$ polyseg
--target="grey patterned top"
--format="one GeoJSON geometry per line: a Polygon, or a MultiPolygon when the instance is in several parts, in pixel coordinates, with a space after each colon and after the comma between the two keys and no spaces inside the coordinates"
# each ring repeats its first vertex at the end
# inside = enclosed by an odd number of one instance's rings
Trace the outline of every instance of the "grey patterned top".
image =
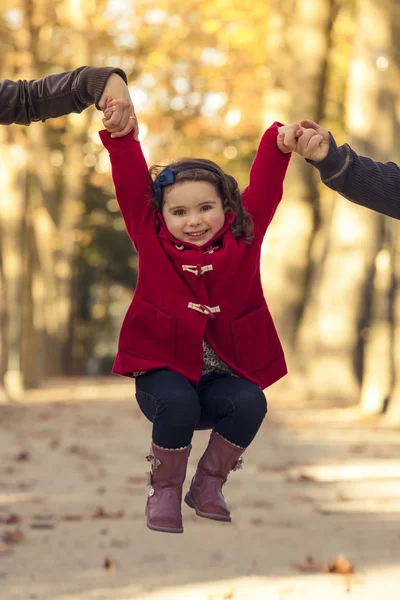
{"type": "Polygon", "coordinates": [[[400,219],[400,167],[392,162],[383,163],[374,161],[370,158],[357,155],[347,143],[338,147],[332,135],[331,135],[329,151],[327,157],[319,162],[307,161],[319,170],[322,182],[330,188],[355,203],[396,219],[400,219]]]}
{"type": "MultiPolygon", "coordinates": [[[[220,358],[209,345],[205,338],[203,340],[203,359],[202,376],[209,375],[213,373],[222,374],[226,374],[236,376],[232,371],[220,358]]],[[[133,377],[142,375],[146,373],[146,371],[141,371],[139,372],[133,372],[133,377]]]]}
{"type": "Polygon", "coordinates": [[[210,346],[205,338],[203,340],[203,359],[202,376],[209,375],[212,373],[224,374],[235,375],[232,371],[220,358],[214,351],[210,346]]]}

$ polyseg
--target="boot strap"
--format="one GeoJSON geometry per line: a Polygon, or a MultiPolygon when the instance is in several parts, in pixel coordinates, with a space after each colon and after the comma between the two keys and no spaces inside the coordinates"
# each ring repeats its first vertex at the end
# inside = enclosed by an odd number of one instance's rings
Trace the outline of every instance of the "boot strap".
{"type": "Polygon", "coordinates": [[[151,450],[150,453],[146,456],[146,460],[151,463],[151,470],[148,472],[146,472],[147,480],[147,484],[150,488],[149,494],[150,498],[154,493],[153,482],[153,475],[154,471],[158,469],[161,464],[160,460],[154,456],[154,455],[151,450]]]}

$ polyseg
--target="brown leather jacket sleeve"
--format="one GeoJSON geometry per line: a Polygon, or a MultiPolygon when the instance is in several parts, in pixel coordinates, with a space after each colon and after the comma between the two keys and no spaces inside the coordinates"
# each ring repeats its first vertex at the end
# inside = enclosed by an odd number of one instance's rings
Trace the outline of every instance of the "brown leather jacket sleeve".
{"type": "Polygon", "coordinates": [[[32,122],[60,116],[74,112],[79,113],[94,103],[97,107],[108,78],[113,73],[118,73],[127,84],[126,74],[121,69],[109,67],[96,68],[90,67],[81,67],[72,71],[47,76],[39,80],[26,81],[22,80],[16,81],[0,80],[0,124],[8,125],[13,123],[27,125],[32,122]]]}

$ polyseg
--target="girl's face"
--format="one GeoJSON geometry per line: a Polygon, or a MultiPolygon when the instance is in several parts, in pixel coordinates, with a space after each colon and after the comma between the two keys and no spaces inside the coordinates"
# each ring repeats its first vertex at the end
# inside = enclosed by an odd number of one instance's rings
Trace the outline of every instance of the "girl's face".
{"type": "Polygon", "coordinates": [[[221,199],[215,187],[211,183],[203,181],[182,181],[174,184],[164,191],[164,202],[162,213],[168,229],[176,239],[201,246],[211,240],[218,231],[225,225],[225,215],[221,199]]]}

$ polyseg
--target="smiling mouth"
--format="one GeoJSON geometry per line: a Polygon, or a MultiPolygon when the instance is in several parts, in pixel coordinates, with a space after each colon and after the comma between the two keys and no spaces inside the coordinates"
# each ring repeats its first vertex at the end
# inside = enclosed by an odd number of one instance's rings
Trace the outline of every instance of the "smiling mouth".
{"type": "Polygon", "coordinates": [[[185,234],[191,237],[199,237],[207,233],[208,231],[208,229],[197,232],[192,232],[185,234]]]}

